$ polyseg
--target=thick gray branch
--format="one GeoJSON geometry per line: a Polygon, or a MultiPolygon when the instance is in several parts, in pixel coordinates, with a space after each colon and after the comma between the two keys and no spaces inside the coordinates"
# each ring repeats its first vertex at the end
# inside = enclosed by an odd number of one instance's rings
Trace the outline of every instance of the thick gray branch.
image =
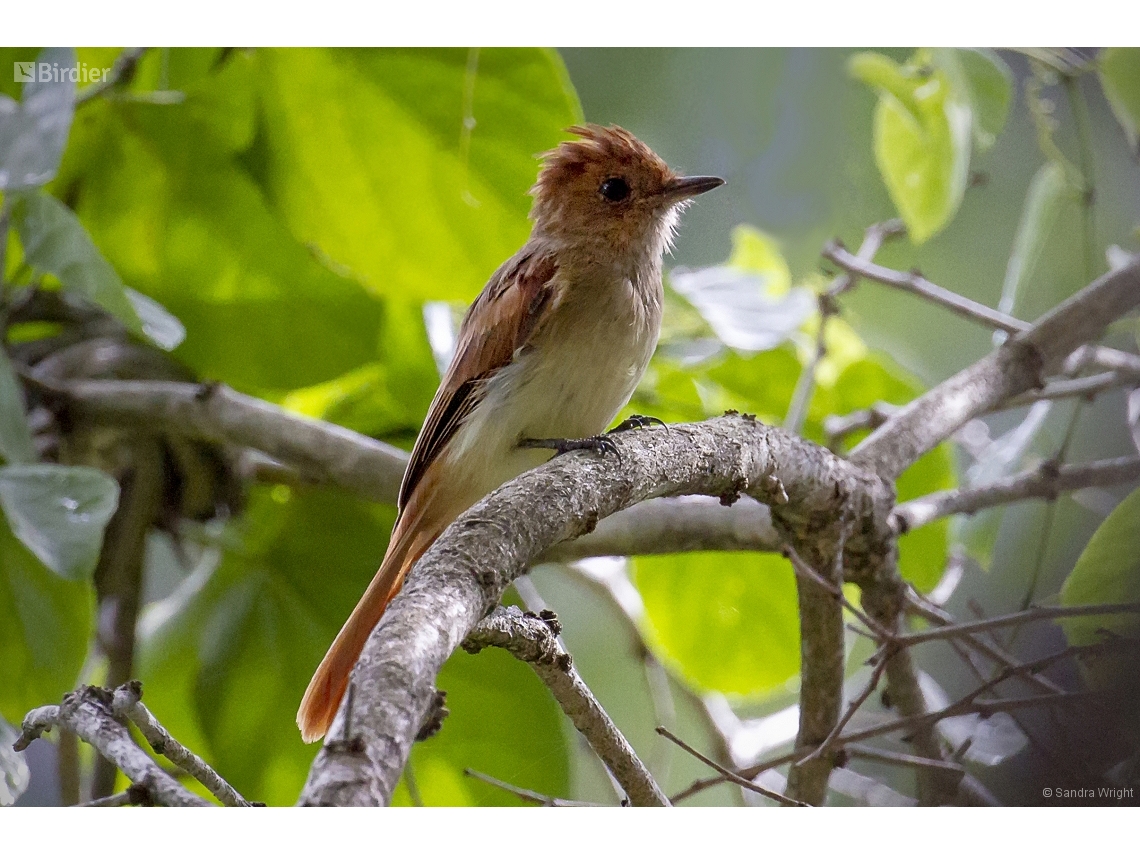
{"type": "Polygon", "coordinates": [[[1017,333],[987,356],[899,410],[852,452],[851,461],[891,480],[974,417],[992,409],[1006,399],[1041,386],[1044,377],[1079,346],[1099,337],[1107,325],[1140,304],[1140,258],[1127,265],[1105,275],[1053,309],[1027,330],[1017,333]]]}
{"type": "Polygon", "coordinates": [[[299,416],[262,400],[235,391],[223,385],[146,381],[87,381],[59,383],[27,378],[43,391],[64,398],[72,412],[97,421],[126,422],[206,441],[256,449],[276,460],[289,465],[314,482],[333,484],[375,501],[394,503],[408,458],[403,451],[339,426],[299,416]]]}
{"type": "Polygon", "coordinates": [[[728,507],[715,498],[700,496],[651,499],[600,521],[593,532],[577,539],[556,545],[543,554],[540,560],[569,561],[588,557],[610,555],[616,556],[658,554],[694,551],[778,551],[781,546],[779,535],[773,526],[769,508],[746,496],[728,507]]]}
{"type": "Polygon", "coordinates": [[[547,686],[566,714],[610,770],[634,806],[667,806],[669,802],[640,759],[578,674],[569,655],[559,645],[555,629],[548,621],[513,607],[497,608],[479,623],[463,643],[464,650],[475,654],[488,645],[503,648],[530,666],[547,686]]]}
{"type": "Polygon", "coordinates": [[[844,566],[851,577],[873,580],[892,551],[887,519],[893,492],[881,481],[814,444],[745,417],[730,416],[699,424],[615,434],[621,458],[575,453],[564,455],[500,488],[459,518],[422,558],[367,643],[355,671],[350,739],[346,739],[343,705],[325,747],[314,762],[301,801],[307,804],[387,804],[434,695],[434,679],[449,655],[497,603],[504,587],[553,545],[591,531],[600,519],[651,497],[698,494],[720,496],[729,501],[744,493],[771,505],[774,525],[805,556],[821,542],[838,542],[832,530],[845,509],[856,522],[845,548],[844,566]]]}
{"type": "Polygon", "coordinates": [[[132,739],[125,725],[116,720],[113,714],[111,692],[95,687],[83,686],[76,691],[65,695],[61,704],[32,710],[24,719],[22,735],[16,744],[16,750],[22,750],[45,731],[55,726],[67,729],[92,746],[104,757],[122,771],[133,783],[145,788],[156,804],[172,806],[209,806],[209,802],[190,792],[158,766],[132,739]]]}

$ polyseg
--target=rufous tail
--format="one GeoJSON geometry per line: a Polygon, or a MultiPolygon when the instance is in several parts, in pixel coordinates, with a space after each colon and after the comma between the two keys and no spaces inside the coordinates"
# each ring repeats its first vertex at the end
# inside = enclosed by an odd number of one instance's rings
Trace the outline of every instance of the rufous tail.
{"type": "Polygon", "coordinates": [[[398,592],[407,573],[440,533],[434,526],[423,526],[423,519],[414,519],[419,515],[404,513],[397,525],[384,558],[376,574],[319,665],[303,697],[296,719],[304,742],[310,743],[324,736],[331,725],[347,688],[353,668],[370,634],[379,621],[389,603],[398,592]]]}

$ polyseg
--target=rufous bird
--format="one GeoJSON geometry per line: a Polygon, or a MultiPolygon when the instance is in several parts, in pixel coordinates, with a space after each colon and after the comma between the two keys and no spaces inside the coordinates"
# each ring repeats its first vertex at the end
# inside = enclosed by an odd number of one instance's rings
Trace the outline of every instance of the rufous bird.
{"type": "Polygon", "coordinates": [[[655,351],[662,317],[662,261],[672,241],[679,213],[691,198],[725,183],[718,177],[679,177],[646,145],[624,129],[591,124],[567,129],[578,138],[547,152],[532,194],[532,232],[526,244],[497,270],[463,318],[454,355],[414,446],[399,494],[399,515],[381,566],[312,677],[296,718],[305,742],[324,737],[335,716],[361,650],[410,569],[453,520],[495,488],[564,451],[583,448],[603,450],[610,444],[599,435],[629,400],[655,351]]]}

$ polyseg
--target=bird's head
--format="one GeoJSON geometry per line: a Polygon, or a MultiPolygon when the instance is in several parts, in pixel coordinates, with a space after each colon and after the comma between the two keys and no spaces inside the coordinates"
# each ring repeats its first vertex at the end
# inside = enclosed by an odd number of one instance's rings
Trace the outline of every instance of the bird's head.
{"type": "Polygon", "coordinates": [[[647,255],[659,258],[670,245],[679,212],[691,198],[725,183],[718,177],[680,177],[645,144],[623,128],[590,124],[567,129],[579,139],[561,143],[557,148],[543,155],[543,165],[531,193],[535,197],[531,212],[536,232],[553,241],[570,243],[595,252],[614,252],[634,257],[647,255]]]}

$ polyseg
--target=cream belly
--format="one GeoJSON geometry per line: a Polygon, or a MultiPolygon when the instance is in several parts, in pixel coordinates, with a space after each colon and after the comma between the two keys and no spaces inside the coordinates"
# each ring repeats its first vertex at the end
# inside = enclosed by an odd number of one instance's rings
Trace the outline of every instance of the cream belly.
{"type": "Polygon", "coordinates": [[[503,483],[551,458],[552,452],[540,449],[518,449],[519,438],[546,439],[586,437],[602,433],[630,398],[654,351],[660,327],[660,300],[652,291],[648,300],[637,298],[626,280],[606,294],[604,289],[580,289],[574,301],[561,304],[541,335],[489,381],[485,396],[445,453],[463,462],[464,484],[452,483],[474,502],[503,483]],[[592,297],[594,305],[585,304],[592,297]]]}

